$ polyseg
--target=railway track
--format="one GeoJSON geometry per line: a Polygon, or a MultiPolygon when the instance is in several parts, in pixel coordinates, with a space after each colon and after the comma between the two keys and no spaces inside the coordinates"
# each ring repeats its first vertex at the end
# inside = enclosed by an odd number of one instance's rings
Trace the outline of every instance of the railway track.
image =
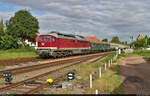
{"type": "MultiPolygon", "coordinates": [[[[71,59],[64,60],[58,61],[56,61],[48,63],[36,65],[29,66],[18,68],[11,69],[2,71],[0,71],[0,78],[2,78],[2,73],[8,71],[10,71],[13,75],[14,76],[20,74],[26,73],[27,72],[31,72],[37,70],[46,68],[51,67],[57,66],[65,64],[76,61],[80,60],[82,58],[86,57],[90,57],[95,56],[96,57],[100,55],[101,54],[94,54],[96,55],[88,56],[83,56],[73,59],[75,58],[71,59]]],[[[106,53],[103,54],[109,54],[110,52],[106,53]]],[[[99,59],[100,58],[96,59],[99,60],[99,59]]]]}
{"type": "Polygon", "coordinates": [[[27,58],[20,58],[14,59],[4,60],[0,60],[0,66],[9,66],[18,65],[23,63],[30,62],[42,61],[44,59],[40,59],[39,57],[31,57],[27,58]]]}
{"type": "MultiPolygon", "coordinates": [[[[90,56],[88,56],[81,59],[81,56],[79,59],[75,61],[71,61],[72,63],[62,67],[54,70],[52,71],[47,72],[31,78],[15,83],[12,84],[8,86],[1,88],[0,87],[0,92],[5,92],[5,93],[9,91],[14,91],[21,94],[31,94],[42,91],[42,89],[43,89],[49,86],[49,84],[45,83],[45,81],[48,77],[47,76],[55,72],[65,68],[70,67],[74,65],[79,64],[83,62],[87,61],[96,57],[97,57],[99,56],[97,55],[92,56],[94,55],[90,56]],[[31,85],[33,86],[28,86],[28,84],[31,85]]],[[[62,72],[59,72],[64,74],[62,74],[59,76],[58,76],[54,79],[54,83],[56,83],[63,79],[63,77],[67,76],[62,72]]],[[[98,55],[100,56],[102,56],[97,59],[99,59],[103,58],[109,54],[111,53],[106,53],[108,54],[104,54],[98,55]]]]}
{"type": "MultiPolygon", "coordinates": [[[[51,59],[52,60],[56,58],[43,59],[39,57],[29,57],[27,58],[20,58],[14,59],[4,60],[0,60],[0,66],[10,66],[23,64],[27,64],[27,62],[32,62],[43,61],[51,59]]],[[[71,57],[76,57],[74,55],[72,56],[68,56],[71,57]]],[[[92,54],[94,54],[93,52],[92,54]]],[[[67,58],[66,56],[65,58],[67,58]]]]}

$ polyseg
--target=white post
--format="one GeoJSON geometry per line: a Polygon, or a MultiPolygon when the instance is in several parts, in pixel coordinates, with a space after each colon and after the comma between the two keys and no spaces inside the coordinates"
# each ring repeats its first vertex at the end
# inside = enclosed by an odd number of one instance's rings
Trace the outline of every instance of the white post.
{"type": "Polygon", "coordinates": [[[99,69],[99,78],[101,78],[101,66],[99,69]]]}
{"type": "Polygon", "coordinates": [[[111,58],[110,60],[110,65],[111,63],[111,58]]]}
{"type": "Polygon", "coordinates": [[[110,61],[109,59],[108,66],[109,68],[110,66],[110,61]]]}
{"type": "Polygon", "coordinates": [[[92,88],[92,74],[90,74],[90,88],[92,88]]]}
{"type": "Polygon", "coordinates": [[[121,51],[120,48],[118,53],[121,54],[121,51]]]}
{"type": "Polygon", "coordinates": [[[107,64],[106,66],[106,62],[104,68],[105,66],[105,71],[107,66],[107,64]]]}
{"type": "Polygon", "coordinates": [[[95,93],[96,91],[96,94],[98,94],[98,90],[96,89],[95,93]]]}
{"type": "Polygon", "coordinates": [[[112,58],[111,60],[111,65],[112,63],[112,58]]]}

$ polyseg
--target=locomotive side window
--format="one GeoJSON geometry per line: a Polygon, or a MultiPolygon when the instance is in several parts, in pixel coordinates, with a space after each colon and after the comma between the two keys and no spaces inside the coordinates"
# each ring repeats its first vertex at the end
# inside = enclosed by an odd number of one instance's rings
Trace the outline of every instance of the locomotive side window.
{"type": "Polygon", "coordinates": [[[45,41],[50,41],[50,37],[45,37],[45,41]]]}
{"type": "MultiPolygon", "coordinates": [[[[57,40],[54,38],[52,38],[52,42],[55,42],[57,40]]],[[[59,40],[59,39],[58,38],[58,40],[59,40]]]]}
{"type": "Polygon", "coordinates": [[[40,36],[39,41],[43,41],[43,39],[45,38],[41,37],[40,36]]]}

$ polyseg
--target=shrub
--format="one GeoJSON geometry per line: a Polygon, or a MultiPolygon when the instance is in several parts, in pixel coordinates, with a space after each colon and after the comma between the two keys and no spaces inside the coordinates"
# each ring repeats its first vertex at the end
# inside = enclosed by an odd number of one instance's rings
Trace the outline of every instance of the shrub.
{"type": "Polygon", "coordinates": [[[18,41],[21,39],[17,38],[13,38],[12,36],[6,35],[4,36],[0,36],[0,49],[5,49],[3,50],[14,48],[19,48],[20,46],[18,43],[18,41]]]}

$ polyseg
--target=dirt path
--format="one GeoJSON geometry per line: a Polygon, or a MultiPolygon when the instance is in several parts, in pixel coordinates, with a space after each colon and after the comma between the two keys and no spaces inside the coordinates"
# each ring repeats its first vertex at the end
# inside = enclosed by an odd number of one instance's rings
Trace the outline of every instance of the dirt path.
{"type": "Polygon", "coordinates": [[[150,63],[147,63],[144,58],[145,57],[137,56],[131,56],[133,57],[128,57],[121,61],[120,64],[121,78],[123,82],[122,84],[125,92],[125,94],[150,94],[150,63]]]}

